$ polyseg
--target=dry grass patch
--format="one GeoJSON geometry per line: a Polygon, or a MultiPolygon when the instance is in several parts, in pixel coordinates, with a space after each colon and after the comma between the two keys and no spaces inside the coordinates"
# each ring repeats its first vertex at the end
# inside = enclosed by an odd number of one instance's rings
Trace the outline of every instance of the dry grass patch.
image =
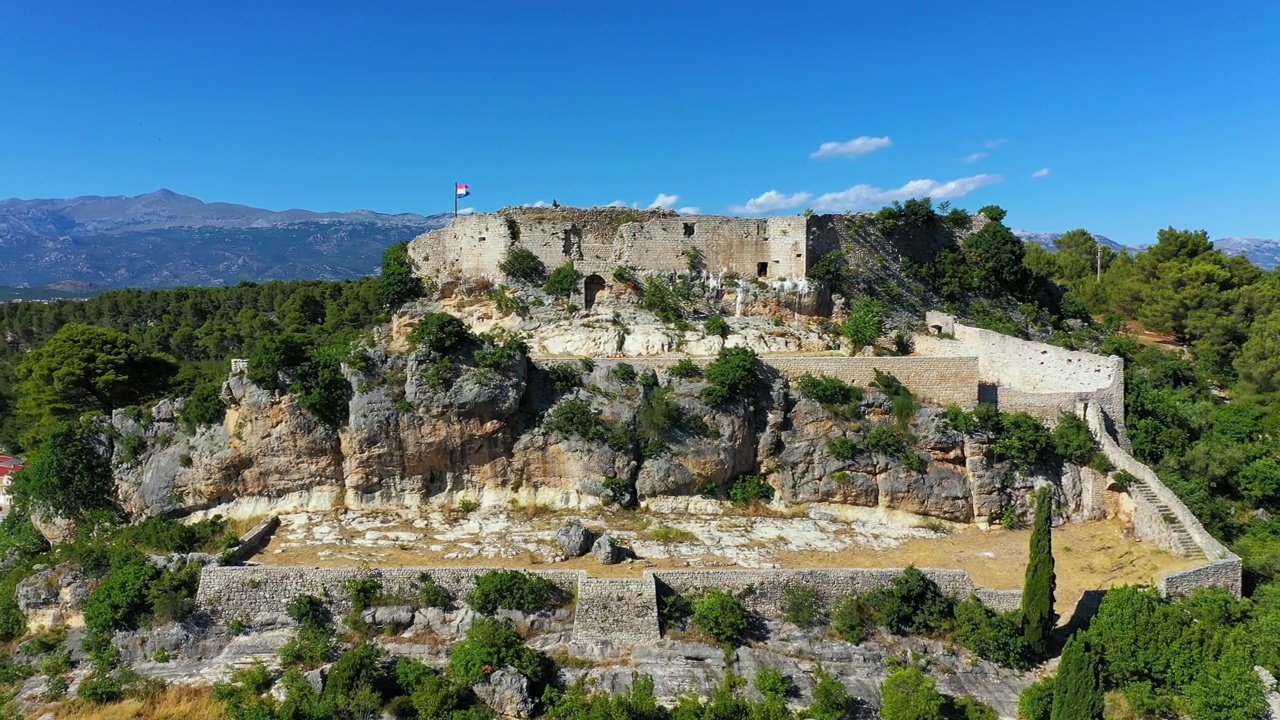
{"type": "Polygon", "coordinates": [[[63,706],[55,715],[60,720],[226,720],[227,716],[224,705],[213,698],[212,688],[191,686],[169,686],[152,698],[145,700],[131,699],[112,704],[94,705],[77,701],[63,706]]]}

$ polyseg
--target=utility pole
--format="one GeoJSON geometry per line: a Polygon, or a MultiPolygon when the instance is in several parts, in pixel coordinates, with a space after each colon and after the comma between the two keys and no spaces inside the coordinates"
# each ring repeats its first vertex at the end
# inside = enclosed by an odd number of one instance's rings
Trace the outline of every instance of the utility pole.
{"type": "Polygon", "coordinates": [[[1102,248],[1101,243],[1095,241],[1096,255],[1096,281],[1099,285],[1101,281],[1101,270],[1102,248]]]}

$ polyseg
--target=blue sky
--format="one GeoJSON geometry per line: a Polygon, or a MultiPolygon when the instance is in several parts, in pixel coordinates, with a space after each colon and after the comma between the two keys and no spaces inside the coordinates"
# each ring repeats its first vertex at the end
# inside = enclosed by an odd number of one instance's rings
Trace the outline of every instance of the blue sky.
{"type": "Polygon", "coordinates": [[[873,209],[889,200],[927,193],[971,210],[992,202],[1004,206],[1014,227],[1047,231],[1083,226],[1126,243],[1150,242],[1160,226],[1206,228],[1212,236],[1280,237],[1275,199],[1280,192],[1280,2],[1231,2],[917,3],[701,1],[343,3],[320,1],[169,3],[6,0],[0,4],[0,198],[138,194],[164,187],[197,197],[274,208],[438,212],[451,208],[451,182],[470,183],[476,210],[556,199],[562,204],[653,203],[717,213],[873,209]]]}

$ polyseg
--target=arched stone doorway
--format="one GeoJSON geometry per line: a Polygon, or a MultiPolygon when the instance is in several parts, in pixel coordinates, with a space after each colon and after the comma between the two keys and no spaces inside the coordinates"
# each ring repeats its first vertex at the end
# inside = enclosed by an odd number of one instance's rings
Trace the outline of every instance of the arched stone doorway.
{"type": "Polygon", "coordinates": [[[585,308],[589,309],[595,304],[597,296],[605,287],[605,280],[599,275],[593,274],[586,277],[584,283],[584,300],[585,308]]]}

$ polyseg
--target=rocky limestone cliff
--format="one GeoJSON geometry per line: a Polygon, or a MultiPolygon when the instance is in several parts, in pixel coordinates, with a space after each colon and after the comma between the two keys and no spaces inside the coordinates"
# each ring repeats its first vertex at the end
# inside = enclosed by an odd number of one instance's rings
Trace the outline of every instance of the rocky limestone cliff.
{"type": "Polygon", "coordinates": [[[1051,484],[1064,488],[1059,501],[1068,516],[1080,508],[1080,469],[1046,468],[1024,475],[993,461],[989,437],[956,432],[939,408],[921,407],[894,433],[909,444],[898,454],[865,447],[876,427],[898,427],[886,396],[874,391],[840,414],[802,396],[791,383],[766,371],[755,395],[713,409],[700,397],[705,381],[658,376],[620,379],[612,363],[585,364],[575,360],[530,360],[522,355],[497,368],[479,365],[475,346],[464,350],[448,364],[424,349],[398,353],[394,326],[366,348],[360,369],[345,367],[352,391],[347,422],[336,430],[312,417],[292,396],[271,394],[237,373],[224,383],[225,421],[187,434],[175,419],[180,403],[160,402],[142,419],[118,411],[110,420],[110,432],[120,439],[133,434],[145,439],[145,450],[128,458],[117,441],[113,461],[122,506],[134,517],[202,512],[244,517],[275,512],[340,508],[416,508],[432,502],[454,504],[462,496],[493,504],[513,500],[559,507],[589,507],[603,503],[725,491],[734,478],[751,473],[765,474],[778,502],[789,504],[824,502],[856,508],[894,510],[960,523],[991,521],[1009,505],[1025,517],[1025,495],[1034,486],[1051,484]],[[584,400],[598,415],[602,434],[592,437],[548,429],[545,416],[557,405],[584,400]],[[654,438],[636,435],[644,406],[659,388],[687,422],[654,438]],[[553,367],[560,363],[582,376],[578,387],[554,388],[553,367]],[[827,446],[838,437],[859,449],[850,460],[838,460],[827,446]]]}

